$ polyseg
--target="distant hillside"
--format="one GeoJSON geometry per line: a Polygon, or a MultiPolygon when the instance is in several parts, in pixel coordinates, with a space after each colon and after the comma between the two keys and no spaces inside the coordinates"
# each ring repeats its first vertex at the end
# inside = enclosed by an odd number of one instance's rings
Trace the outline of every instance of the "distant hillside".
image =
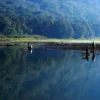
{"type": "Polygon", "coordinates": [[[2,34],[10,36],[18,35],[31,34],[41,35],[54,38],[69,38],[67,37],[80,38],[84,37],[86,38],[100,36],[100,5],[99,7],[100,1],[98,0],[93,1],[89,0],[0,0],[0,34],[2,34]]]}

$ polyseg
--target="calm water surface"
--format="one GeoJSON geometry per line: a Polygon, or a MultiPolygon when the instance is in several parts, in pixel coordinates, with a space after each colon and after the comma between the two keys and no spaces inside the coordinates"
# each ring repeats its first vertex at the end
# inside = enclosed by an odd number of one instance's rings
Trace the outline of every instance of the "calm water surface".
{"type": "Polygon", "coordinates": [[[100,100],[100,57],[98,54],[96,57],[95,61],[92,61],[91,57],[93,56],[91,54],[88,60],[88,62],[86,59],[82,59],[82,52],[84,51],[70,50],[60,50],[49,48],[37,48],[33,49],[33,52],[31,53],[25,49],[25,51],[23,48],[19,47],[0,47],[0,100],[100,100]]]}

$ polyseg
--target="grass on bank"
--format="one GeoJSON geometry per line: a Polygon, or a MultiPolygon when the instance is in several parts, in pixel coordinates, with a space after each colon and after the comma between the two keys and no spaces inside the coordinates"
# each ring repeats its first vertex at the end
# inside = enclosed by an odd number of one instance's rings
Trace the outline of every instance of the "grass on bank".
{"type": "Polygon", "coordinates": [[[0,41],[4,41],[13,42],[59,42],[63,43],[61,42],[66,43],[66,42],[69,43],[89,43],[93,42],[100,43],[100,38],[93,38],[89,39],[81,38],[77,39],[71,38],[67,38],[61,39],[51,38],[41,37],[43,38],[39,37],[27,37],[21,38],[23,37],[19,38],[20,37],[16,38],[14,38],[10,37],[12,38],[4,37],[0,37],[0,41]]]}

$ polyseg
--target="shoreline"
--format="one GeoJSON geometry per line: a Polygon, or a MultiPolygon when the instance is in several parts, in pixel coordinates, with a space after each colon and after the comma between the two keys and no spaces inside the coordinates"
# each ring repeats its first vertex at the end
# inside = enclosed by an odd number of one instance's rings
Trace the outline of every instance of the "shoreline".
{"type": "Polygon", "coordinates": [[[31,44],[37,44],[44,45],[42,44],[55,45],[63,45],[61,46],[68,45],[81,45],[79,46],[84,45],[89,45],[94,43],[96,45],[100,45],[100,41],[92,40],[80,40],[74,39],[76,40],[71,40],[57,39],[43,39],[37,40],[39,39],[35,40],[37,39],[33,40],[18,40],[14,39],[16,40],[0,40],[0,46],[4,45],[5,46],[21,45],[27,45],[28,43],[31,44]]]}
{"type": "Polygon", "coordinates": [[[92,40],[80,40],[74,39],[76,40],[71,40],[57,39],[43,39],[37,40],[39,39],[35,40],[37,39],[31,40],[17,39],[13,40],[15,39],[11,40],[5,40],[1,41],[0,39],[0,46],[23,46],[23,45],[27,46],[29,44],[34,46],[35,45],[40,46],[44,46],[49,47],[50,46],[55,48],[64,49],[86,49],[87,48],[92,49],[94,44],[95,49],[100,49],[100,41],[92,40]]]}

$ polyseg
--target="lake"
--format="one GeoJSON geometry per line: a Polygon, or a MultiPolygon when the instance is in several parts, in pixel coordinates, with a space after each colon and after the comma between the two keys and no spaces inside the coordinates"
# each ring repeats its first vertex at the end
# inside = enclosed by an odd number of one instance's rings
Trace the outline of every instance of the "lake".
{"type": "Polygon", "coordinates": [[[86,51],[78,50],[67,50],[55,49],[48,47],[37,47],[33,48],[33,51],[28,51],[26,47],[13,46],[11,47],[0,47],[0,100],[99,100],[100,98],[100,57],[99,52],[97,52],[93,60],[93,54],[91,53],[87,56],[86,51]]]}

